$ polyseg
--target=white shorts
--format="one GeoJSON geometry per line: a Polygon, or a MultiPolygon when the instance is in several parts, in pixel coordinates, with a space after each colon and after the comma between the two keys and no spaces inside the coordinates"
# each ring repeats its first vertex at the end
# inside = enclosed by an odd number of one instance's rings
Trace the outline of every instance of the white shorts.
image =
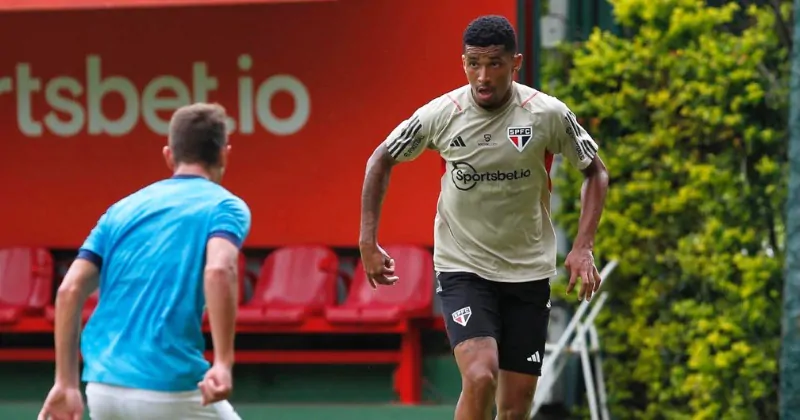
{"type": "Polygon", "coordinates": [[[201,391],[173,392],[160,392],[120,387],[105,384],[89,382],[86,387],[86,395],[89,414],[92,420],[197,420],[205,419],[224,420],[241,420],[229,402],[221,401],[211,405],[201,406],[201,391]]]}

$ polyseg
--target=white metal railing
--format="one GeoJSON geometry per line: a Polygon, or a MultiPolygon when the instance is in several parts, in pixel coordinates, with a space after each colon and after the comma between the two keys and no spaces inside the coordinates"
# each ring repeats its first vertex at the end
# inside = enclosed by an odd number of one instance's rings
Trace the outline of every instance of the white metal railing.
{"type": "MultiPolygon", "coordinates": [[[[597,316],[608,298],[608,292],[602,291],[590,302],[585,300],[581,303],[558,341],[554,344],[546,344],[544,361],[533,402],[530,418],[533,419],[541,407],[546,397],[556,383],[570,356],[579,356],[581,363],[591,420],[610,420],[610,416],[607,406],[607,397],[602,367],[602,360],[600,352],[599,337],[594,322],[597,316]],[[589,312],[584,321],[580,320],[588,310],[589,312]],[[588,334],[588,343],[586,339],[588,334]]],[[[612,261],[603,268],[600,274],[603,281],[602,285],[607,283],[610,274],[617,266],[617,261],[612,261]]]]}

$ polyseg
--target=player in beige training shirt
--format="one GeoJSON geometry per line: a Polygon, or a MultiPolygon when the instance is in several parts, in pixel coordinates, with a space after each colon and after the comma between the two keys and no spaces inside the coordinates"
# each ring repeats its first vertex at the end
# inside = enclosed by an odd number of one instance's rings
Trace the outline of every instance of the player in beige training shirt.
{"type": "Polygon", "coordinates": [[[550,214],[550,196],[547,155],[560,154],[586,175],[579,234],[565,263],[571,272],[570,291],[581,277],[579,299],[591,297],[601,281],[592,256],[592,245],[607,188],[608,174],[597,153],[598,147],[565,104],[551,96],[513,81],[514,72],[519,70],[522,58],[516,51],[516,35],[508,20],[499,16],[484,16],[473,21],[464,32],[463,67],[470,83],[429,102],[400,124],[370,158],[362,196],[361,252],[367,274],[375,284],[395,283],[393,260],[377,245],[376,231],[381,202],[393,164],[412,161],[426,149],[439,153],[446,162],[435,222],[434,261],[447,330],[462,377],[463,389],[454,417],[459,420],[489,420],[495,394],[499,419],[527,419],[538,376],[541,372],[550,310],[550,278],[556,275],[556,237],[550,214]]]}

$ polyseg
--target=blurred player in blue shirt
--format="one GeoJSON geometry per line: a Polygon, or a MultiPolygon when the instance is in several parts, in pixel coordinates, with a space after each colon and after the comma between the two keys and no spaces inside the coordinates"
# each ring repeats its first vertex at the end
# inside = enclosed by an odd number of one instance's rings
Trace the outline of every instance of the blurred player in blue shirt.
{"type": "Polygon", "coordinates": [[[39,416],[40,420],[81,419],[83,410],[79,376],[79,341],[84,363],[82,379],[86,382],[87,404],[93,420],[118,419],[240,419],[227,400],[232,388],[231,370],[234,360],[234,343],[239,250],[250,229],[251,215],[245,202],[219,185],[225,170],[229,151],[224,108],[214,104],[195,104],[178,109],[171,119],[168,145],[162,150],[167,164],[174,173],[172,177],[152,184],[115,203],[101,217],[80,249],[57,293],[55,334],[56,352],[56,379],[39,416]],[[201,329],[203,311],[207,305],[214,349],[214,364],[210,365],[203,356],[205,344],[201,329]],[[99,302],[80,339],[81,310],[86,300],[99,286],[99,302]]]}

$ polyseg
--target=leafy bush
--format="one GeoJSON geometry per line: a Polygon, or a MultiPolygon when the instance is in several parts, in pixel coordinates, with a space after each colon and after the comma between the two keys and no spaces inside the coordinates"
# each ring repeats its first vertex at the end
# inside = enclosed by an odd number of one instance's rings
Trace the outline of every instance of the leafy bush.
{"type": "MultiPolygon", "coordinates": [[[[779,347],[786,188],[789,55],[791,0],[772,1],[773,6],[742,6],[743,2],[729,2],[713,8],[698,0],[611,0],[624,36],[595,30],[585,42],[569,44],[547,54],[543,88],[569,105],[600,144],[601,154],[611,173],[611,185],[596,243],[596,256],[603,260],[616,259],[621,263],[605,287],[612,294],[600,320],[610,401],[614,418],[671,419],[777,419],[777,357],[779,347]]],[[[579,213],[581,175],[575,170],[560,170],[554,188],[564,200],[556,220],[574,237],[579,213]]]]}

